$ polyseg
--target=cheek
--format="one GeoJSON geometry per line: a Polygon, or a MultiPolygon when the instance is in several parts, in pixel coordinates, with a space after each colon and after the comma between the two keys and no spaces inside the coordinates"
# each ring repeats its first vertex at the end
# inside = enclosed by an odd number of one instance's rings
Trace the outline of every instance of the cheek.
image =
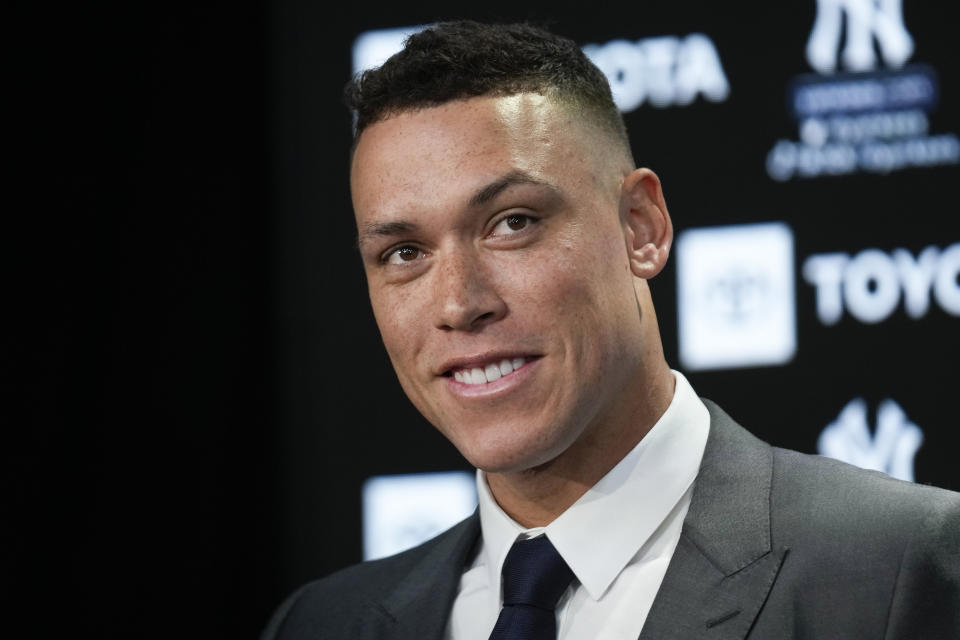
{"type": "Polygon", "coordinates": [[[423,338],[423,315],[411,311],[413,302],[408,295],[399,295],[372,299],[374,315],[378,325],[383,343],[400,385],[404,392],[417,409],[430,420],[433,414],[423,395],[420,385],[421,376],[417,373],[418,354],[422,351],[423,338]]]}
{"type": "Polygon", "coordinates": [[[417,323],[418,316],[422,320],[422,314],[416,310],[422,307],[408,291],[398,288],[381,287],[376,289],[371,288],[370,297],[373,313],[385,347],[398,373],[402,375],[401,367],[408,361],[415,346],[419,329],[417,323]]]}
{"type": "Polygon", "coordinates": [[[579,308],[578,313],[594,308],[597,316],[610,311],[610,303],[632,290],[629,266],[622,241],[613,233],[599,233],[595,230],[574,229],[560,237],[547,252],[543,252],[528,265],[525,280],[536,284],[528,287],[531,296],[546,308],[550,307],[565,310],[579,308]]]}
{"type": "Polygon", "coordinates": [[[547,329],[553,328],[566,336],[569,355],[578,361],[593,363],[584,366],[595,369],[606,369],[611,359],[628,346],[634,335],[636,306],[633,284],[625,249],[620,240],[608,234],[601,237],[593,236],[580,243],[574,238],[562,243],[552,257],[530,268],[543,271],[536,277],[530,278],[527,290],[532,308],[536,309],[547,329]]]}

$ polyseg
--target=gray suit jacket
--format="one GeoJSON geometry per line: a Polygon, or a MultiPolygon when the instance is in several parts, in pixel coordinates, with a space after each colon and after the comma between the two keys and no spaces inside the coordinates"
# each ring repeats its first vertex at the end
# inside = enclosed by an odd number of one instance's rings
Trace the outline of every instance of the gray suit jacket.
{"type": "MultiPolygon", "coordinates": [[[[742,639],[960,639],[960,494],[904,482],[827,459],[770,447],[742,429],[710,401],[711,430],[681,538],[641,634],[641,640],[742,639]]],[[[299,589],[277,610],[263,635],[263,640],[348,639],[441,640],[463,568],[470,559],[479,537],[479,520],[476,514],[416,549],[386,559],[357,565],[299,589]]]]}

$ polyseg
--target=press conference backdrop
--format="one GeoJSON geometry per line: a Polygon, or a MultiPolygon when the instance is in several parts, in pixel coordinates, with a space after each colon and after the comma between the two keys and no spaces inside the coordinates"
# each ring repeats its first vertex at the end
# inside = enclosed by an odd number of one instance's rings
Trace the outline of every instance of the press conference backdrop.
{"type": "Polygon", "coordinates": [[[283,222],[282,304],[287,311],[283,374],[287,472],[283,488],[290,525],[287,580],[292,583],[366,557],[385,555],[435,533],[471,511],[475,502],[468,465],[412,408],[396,384],[367,306],[361,268],[349,246],[354,234],[346,192],[349,118],[333,100],[352,73],[380,64],[411,33],[438,19],[531,20],[575,40],[607,76],[629,131],[637,163],[659,173],[677,234],[670,265],[651,283],[668,358],[701,395],[715,400],[748,429],[771,444],[827,455],[913,481],[960,490],[956,405],[960,343],[960,220],[955,195],[960,174],[960,77],[954,24],[939,5],[908,0],[814,0],[784,4],[763,2],[653,3],[591,7],[493,4],[469,14],[454,14],[441,2],[350,13],[336,36],[324,31],[321,16],[304,7],[284,15],[279,26],[296,24],[297,36],[281,49],[280,64],[298,63],[285,71],[279,181],[283,222]],[[339,72],[332,87],[317,87],[310,50],[313,35],[337,43],[339,72]],[[346,342],[349,356],[330,363],[324,353],[342,353],[346,342]],[[330,513],[337,513],[337,531],[329,532],[330,513]],[[329,550],[316,549],[321,530],[329,550]],[[323,132],[308,122],[325,121],[323,132]]]}

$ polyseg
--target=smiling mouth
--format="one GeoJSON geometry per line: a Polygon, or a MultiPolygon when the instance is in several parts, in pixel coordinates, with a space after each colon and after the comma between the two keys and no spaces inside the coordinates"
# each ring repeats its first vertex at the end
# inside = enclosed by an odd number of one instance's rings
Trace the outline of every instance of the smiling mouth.
{"type": "Polygon", "coordinates": [[[506,358],[480,366],[453,369],[445,375],[452,377],[458,382],[468,385],[481,385],[493,382],[515,371],[532,359],[527,357],[506,358]]]}

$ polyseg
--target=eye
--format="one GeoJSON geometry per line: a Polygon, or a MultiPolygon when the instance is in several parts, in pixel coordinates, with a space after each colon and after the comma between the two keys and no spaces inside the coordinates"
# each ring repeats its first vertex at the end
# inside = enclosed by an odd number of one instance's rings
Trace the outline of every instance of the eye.
{"type": "Polygon", "coordinates": [[[420,258],[423,254],[421,250],[412,246],[406,245],[395,248],[384,255],[383,262],[387,264],[392,264],[396,265],[411,262],[420,258]]]}
{"type": "Polygon", "coordinates": [[[498,236],[511,235],[522,231],[536,221],[530,216],[522,214],[511,214],[499,221],[491,233],[492,236],[498,236]]]}

